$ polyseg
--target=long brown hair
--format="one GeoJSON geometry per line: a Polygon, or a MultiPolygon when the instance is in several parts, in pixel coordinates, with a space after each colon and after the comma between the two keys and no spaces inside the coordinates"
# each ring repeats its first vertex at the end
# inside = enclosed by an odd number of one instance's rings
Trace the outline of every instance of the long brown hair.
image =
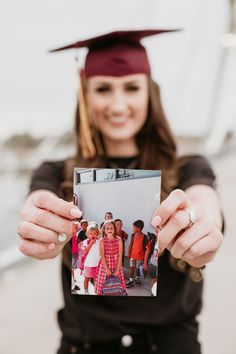
{"type": "MultiPolygon", "coordinates": [[[[161,196],[163,200],[169,194],[176,184],[176,143],[171,131],[162,106],[159,86],[150,78],[148,78],[149,94],[149,102],[147,118],[144,125],[137,135],[136,138],[137,145],[140,152],[140,169],[158,169],[162,171],[162,192],[161,196]]],[[[76,155],[66,160],[65,171],[65,180],[62,186],[67,195],[67,199],[70,199],[73,187],[72,178],[73,180],[73,168],[77,166],[84,167],[95,167],[99,168],[107,167],[107,159],[101,134],[94,128],[89,132],[95,148],[95,155],[85,158],[83,151],[84,147],[81,143],[81,131],[83,129],[81,122],[81,114],[84,114],[84,107],[86,107],[86,94],[80,95],[80,99],[83,99],[83,113],[78,101],[75,114],[75,128],[76,150],[76,155]],[[102,147],[103,153],[100,152],[102,147]]],[[[83,80],[81,90],[86,90],[83,80]]],[[[86,114],[90,114],[88,106],[86,114]]],[[[90,118],[90,126],[92,120],[90,118]]]]}
{"type": "MultiPolygon", "coordinates": [[[[147,118],[144,125],[137,135],[136,140],[140,155],[140,169],[158,169],[162,171],[162,184],[161,199],[164,200],[177,184],[176,149],[176,145],[175,140],[172,134],[162,106],[159,86],[150,78],[148,78],[149,94],[149,102],[147,118]]],[[[95,127],[91,127],[92,123],[92,119],[89,115],[89,108],[86,101],[85,83],[82,77],[82,90],[79,95],[80,103],[82,99],[82,109],[78,99],[75,115],[75,128],[76,150],[76,154],[73,158],[68,158],[65,163],[65,180],[61,185],[61,196],[71,202],[73,194],[73,171],[74,167],[94,167],[101,168],[108,167],[108,162],[105,153],[105,147],[100,132],[96,131],[95,127]],[[91,141],[95,149],[95,155],[88,158],[84,157],[83,151],[85,139],[80,138],[85,131],[91,147],[91,141]],[[85,115],[81,121],[81,114],[85,115]],[[85,129],[90,129],[86,133],[85,129]],[[89,119],[88,123],[85,119],[89,119]]],[[[64,247],[63,254],[63,261],[70,270],[71,256],[71,247],[69,243],[64,247]]]]}

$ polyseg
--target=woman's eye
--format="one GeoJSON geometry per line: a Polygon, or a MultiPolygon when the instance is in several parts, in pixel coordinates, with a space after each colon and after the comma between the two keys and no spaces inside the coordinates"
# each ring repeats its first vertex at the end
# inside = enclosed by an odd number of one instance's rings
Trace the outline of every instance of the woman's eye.
{"type": "Polygon", "coordinates": [[[110,88],[108,87],[102,86],[104,87],[98,87],[96,88],[96,92],[100,93],[109,92],[110,90],[110,88]]]}
{"type": "Polygon", "coordinates": [[[127,86],[126,89],[128,91],[138,91],[139,89],[139,87],[137,86],[127,86]]]}

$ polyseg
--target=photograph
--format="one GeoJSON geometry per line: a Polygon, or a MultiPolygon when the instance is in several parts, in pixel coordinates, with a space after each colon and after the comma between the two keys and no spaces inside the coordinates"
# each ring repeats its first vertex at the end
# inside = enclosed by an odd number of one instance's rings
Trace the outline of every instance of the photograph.
{"type": "Polygon", "coordinates": [[[89,168],[74,168],[74,191],[73,200],[75,205],[81,209],[83,213],[80,219],[73,224],[72,248],[72,277],[71,288],[72,294],[111,296],[157,296],[158,268],[158,227],[154,228],[151,223],[154,212],[160,203],[161,171],[125,169],[89,168]]]}

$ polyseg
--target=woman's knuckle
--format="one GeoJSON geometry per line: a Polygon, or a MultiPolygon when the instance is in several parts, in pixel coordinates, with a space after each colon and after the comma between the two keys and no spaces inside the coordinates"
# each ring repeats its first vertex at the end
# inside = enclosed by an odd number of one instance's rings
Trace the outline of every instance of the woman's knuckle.
{"type": "Polygon", "coordinates": [[[58,233],[57,233],[53,231],[48,231],[46,235],[47,237],[47,242],[52,243],[57,243],[58,241],[58,233]]]}
{"type": "Polygon", "coordinates": [[[43,256],[47,253],[48,253],[47,245],[45,244],[40,244],[39,251],[39,253],[42,257],[43,256]]]}
{"type": "Polygon", "coordinates": [[[35,222],[40,225],[42,225],[46,222],[48,214],[46,210],[38,209],[37,210],[35,214],[35,222]]]}
{"type": "Polygon", "coordinates": [[[180,212],[176,212],[172,217],[173,222],[179,227],[182,227],[183,225],[183,221],[182,214],[180,212]]]}
{"type": "Polygon", "coordinates": [[[26,247],[26,243],[24,239],[20,239],[19,244],[19,249],[23,254],[27,256],[28,254],[29,256],[29,250],[27,246],[26,247]]]}
{"type": "Polygon", "coordinates": [[[183,237],[179,238],[176,242],[177,245],[179,249],[180,249],[184,251],[185,251],[189,248],[189,244],[187,240],[183,237]]]}
{"type": "Polygon", "coordinates": [[[29,234],[29,223],[25,221],[23,221],[20,226],[19,229],[21,235],[25,237],[29,234]]]}
{"type": "Polygon", "coordinates": [[[48,196],[48,192],[46,191],[42,191],[38,192],[34,197],[34,200],[37,205],[40,206],[44,206],[47,201],[48,196]]]}
{"type": "Polygon", "coordinates": [[[192,259],[193,259],[199,256],[200,254],[199,255],[199,250],[197,246],[196,245],[192,246],[189,250],[189,254],[192,259]]]}
{"type": "Polygon", "coordinates": [[[205,222],[209,224],[209,222],[207,218],[206,212],[201,207],[194,205],[193,209],[196,214],[196,215],[198,219],[199,221],[199,219],[203,222],[205,222]]]}
{"type": "Polygon", "coordinates": [[[38,248],[37,253],[37,255],[36,255],[38,259],[45,259],[45,256],[48,251],[47,249],[47,245],[45,244],[39,244],[37,248],[38,248]]]}
{"type": "Polygon", "coordinates": [[[184,191],[180,189],[175,189],[171,194],[176,198],[181,199],[186,198],[186,195],[184,191]]]}
{"type": "Polygon", "coordinates": [[[163,205],[163,209],[162,207],[164,214],[168,214],[168,215],[172,213],[172,210],[170,206],[166,203],[164,204],[163,205]]]}

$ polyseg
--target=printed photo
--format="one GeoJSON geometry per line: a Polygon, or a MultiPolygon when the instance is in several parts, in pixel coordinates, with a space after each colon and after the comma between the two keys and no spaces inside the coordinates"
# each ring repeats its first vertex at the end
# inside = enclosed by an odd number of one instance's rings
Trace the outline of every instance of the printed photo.
{"type": "Polygon", "coordinates": [[[72,243],[72,293],[80,295],[115,296],[157,296],[158,272],[158,229],[154,229],[150,223],[154,212],[159,205],[160,201],[161,172],[150,170],[114,169],[94,168],[74,168],[74,204],[80,207],[83,212],[82,218],[74,221],[72,243]]]}

